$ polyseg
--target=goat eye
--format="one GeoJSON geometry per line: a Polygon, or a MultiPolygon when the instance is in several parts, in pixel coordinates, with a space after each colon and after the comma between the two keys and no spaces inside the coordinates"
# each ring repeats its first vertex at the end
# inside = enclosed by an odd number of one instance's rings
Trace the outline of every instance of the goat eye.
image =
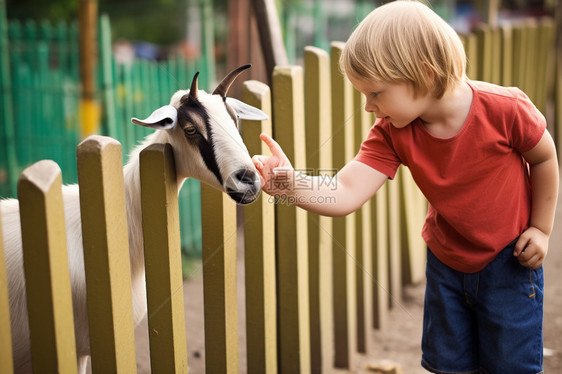
{"type": "Polygon", "coordinates": [[[184,129],[184,133],[188,136],[192,136],[196,134],[197,134],[197,132],[196,128],[192,126],[189,126],[184,129]]]}

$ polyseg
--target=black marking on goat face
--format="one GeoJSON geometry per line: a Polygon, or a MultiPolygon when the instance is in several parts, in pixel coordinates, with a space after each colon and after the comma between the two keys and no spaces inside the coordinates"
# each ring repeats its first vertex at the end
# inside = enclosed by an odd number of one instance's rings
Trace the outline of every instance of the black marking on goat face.
{"type": "Polygon", "coordinates": [[[178,125],[180,125],[188,142],[195,145],[199,150],[205,164],[210,171],[214,174],[221,185],[224,183],[221,174],[220,169],[217,163],[213,145],[213,135],[209,124],[210,118],[207,112],[203,107],[198,100],[185,95],[181,100],[180,106],[178,110],[178,125]]]}

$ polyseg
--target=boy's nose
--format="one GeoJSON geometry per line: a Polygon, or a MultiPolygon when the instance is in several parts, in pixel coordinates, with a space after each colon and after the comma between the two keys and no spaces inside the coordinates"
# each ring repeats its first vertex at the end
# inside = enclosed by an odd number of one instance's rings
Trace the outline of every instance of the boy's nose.
{"type": "Polygon", "coordinates": [[[373,104],[368,101],[367,101],[365,105],[365,111],[369,113],[373,113],[378,111],[378,110],[377,106],[373,104]]]}

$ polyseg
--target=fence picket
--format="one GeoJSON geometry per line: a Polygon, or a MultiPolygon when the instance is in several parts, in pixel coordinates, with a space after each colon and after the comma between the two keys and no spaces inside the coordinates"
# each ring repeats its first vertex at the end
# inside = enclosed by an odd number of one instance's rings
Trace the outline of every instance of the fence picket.
{"type": "Polygon", "coordinates": [[[238,355],[238,339],[236,259],[236,204],[225,194],[205,184],[201,184],[202,236],[203,234],[202,250],[204,296],[206,367],[207,373],[238,373],[239,368],[238,355]]]}
{"type": "MultiPolygon", "coordinates": [[[[310,371],[310,330],[308,276],[308,229],[306,211],[280,201],[276,207],[276,238],[278,281],[279,370],[283,373],[305,373],[310,371]]],[[[273,74],[273,112],[274,136],[292,162],[295,169],[303,171],[306,167],[304,118],[303,77],[302,68],[293,66],[287,67],[275,67],[273,74]]]]}
{"type": "MultiPolygon", "coordinates": [[[[332,252],[333,248],[332,231],[332,218],[308,213],[309,278],[311,358],[311,373],[318,373],[327,372],[333,365],[334,356],[333,335],[333,321],[332,304],[333,296],[332,273],[332,252]]],[[[333,173],[331,167],[332,163],[331,118],[330,61],[328,53],[321,49],[308,46],[305,50],[305,112],[307,169],[329,183],[333,173]]]]}
{"type": "MultiPolygon", "coordinates": [[[[357,351],[361,353],[367,353],[369,349],[369,335],[371,331],[371,326],[370,321],[372,314],[372,258],[372,231],[371,214],[372,206],[371,201],[367,201],[356,214],[356,287],[356,296],[357,304],[356,309],[357,315],[356,319],[357,323],[357,351]]],[[[359,151],[362,141],[367,138],[372,122],[373,116],[365,111],[365,106],[366,100],[365,96],[358,91],[354,89],[354,149],[359,151]]]]}
{"type": "Polygon", "coordinates": [[[403,265],[404,279],[404,283],[418,283],[424,279],[425,275],[426,251],[426,246],[420,235],[424,223],[427,210],[425,200],[421,192],[415,183],[409,170],[405,167],[400,167],[400,207],[402,218],[400,226],[402,229],[402,243],[404,266],[403,265]]]}
{"type": "Polygon", "coordinates": [[[85,270],[86,276],[92,371],[103,373],[136,373],[133,317],[132,306],[130,260],[122,162],[121,146],[115,139],[99,136],[90,136],[78,145],[77,154],[85,270]]]}
{"type": "Polygon", "coordinates": [[[393,181],[386,182],[389,184],[387,191],[387,208],[388,230],[387,234],[388,264],[388,307],[396,307],[400,305],[402,300],[402,287],[404,283],[404,273],[403,269],[404,265],[403,248],[405,244],[402,238],[402,231],[405,229],[401,226],[403,222],[402,217],[402,213],[400,209],[400,185],[402,182],[399,170],[393,181]]]}
{"type": "Polygon", "coordinates": [[[535,68],[535,75],[536,78],[534,82],[536,95],[534,103],[541,112],[546,116],[547,110],[548,93],[552,92],[554,79],[554,62],[555,50],[554,46],[555,36],[555,26],[554,21],[550,18],[544,18],[539,21],[537,33],[537,50],[536,63],[543,68],[535,68]]]}
{"type": "Polygon", "coordinates": [[[486,81],[491,83],[493,76],[492,78],[493,71],[492,67],[493,61],[493,51],[492,38],[491,31],[489,26],[481,23],[475,31],[476,36],[478,40],[477,42],[478,48],[478,69],[479,73],[478,80],[486,81]]]}
{"type": "MultiPolygon", "coordinates": [[[[272,374],[277,373],[277,319],[275,245],[275,213],[274,206],[263,193],[253,204],[245,206],[243,212],[244,222],[245,264],[247,367],[247,374],[272,374]]],[[[272,133],[271,119],[263,121],[243,121],[242,125],[243,139],[250,154],[270,154],[268,147],[258,138],[261,132],[272,133]]],[[[271,94],[268,85],[255,81],[246,81],[243,86],[241,100],[271,115],[271,94]]]]}
{"type": "MultiPolygon", "coordinates": [[[[333,218],[333,236],[334,240],[333,259],[334,311],[335,366],[339,368],[350,368],[353,364],[353,355],[356,350],[356,325],[355,272],[356,264],[354,260],[356,255],[355,240],[355,213],[344,217],[333,218]]],[[[333,168],[340,168],[353,158],[355,150],[354,146],[353,105],[353,95],[351,83],[341,73],[339,69],[339,57],[343,49],[344,42],[332,42],[331,47],[332,118],[332,126],[333,168]]]]}
{"type": "Polygon", "coordinates": [[[181,260],[181,248],[179,228],[178,189],[172,148],[170,144],[153,144],[142,151],[140,155],[140,168],[142,207],[142,218],[148,306],[148,319],[150,342],[151,367],[153,373],[187,373],[188,367],[185,329],[183,287],[181,260]]]}
{"type": "Polygon", "coordinates": [[[13,374],[14,370],[13,365],[11,332],[9,302],[6,266],[4,251],[4,244],[2,231],[2,227],[1,204],[0,205],[0,348],[0,373],[13,374]]]}
{"type": "Polygon", "coordinates": [[[32,363],[35,373],[77,373],[77,366],[71,291],[66,242],[66,233],[61,186],[62,180],[60,168],[52,161],[46,160],[37,162],[23,171],[18,182],[18,188],[24,265],[27,297],[27,305],[31,343],[32,363]]]}
{"type": "Polygon", "coordinates": [[[397,183],[396,179],[385,183],[374,196],[374,204],[372,208],[373,242],[372,254],[373,296],[373,327],[377,329],[383,329],[388,319],[389,297],[388,255],[389,249],[394,250],[393,243],[399,244],[397,240],[400,236],[399,231],[399,226],[395,225],[390,212],[396,212],[392,198],[397,199],[397,194],[392,192],[391,189],[395,189],[397,183]]]}
{"type": "Polygon", "coordinates": [[[512,85],[513,77],[513,32],[511,24],[506,24],[501,26],[500,30],[501,36],[501,85],[508,87],[512,85]]]}

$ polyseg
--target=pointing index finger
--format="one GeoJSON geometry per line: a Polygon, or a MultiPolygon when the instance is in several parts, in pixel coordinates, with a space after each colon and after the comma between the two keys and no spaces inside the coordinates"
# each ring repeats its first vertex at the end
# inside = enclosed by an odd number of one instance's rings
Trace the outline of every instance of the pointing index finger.
{"type": "Polygon", "coordinates": [[[260,139],[265,142],[274,156],[286,157],[281,147],[280,146],[272,137],[265,133],[261,133],[260,135],[260,139]]]}

